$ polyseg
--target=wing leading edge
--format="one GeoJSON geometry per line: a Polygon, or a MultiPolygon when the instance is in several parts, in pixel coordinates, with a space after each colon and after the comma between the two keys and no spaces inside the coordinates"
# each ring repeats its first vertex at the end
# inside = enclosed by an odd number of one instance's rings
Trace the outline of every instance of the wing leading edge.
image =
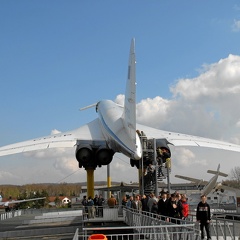
{"type": "Polygon", "coordinates": [[[35,201],[39,200],[46,199],[46,197],[42,197],[38,198],[27,199],[21,200],[13,200],[4,202],[0,202],[0,206],[1,205],[7,206],[11,204],[15,204],[24,202],[35,201]]]}
{"type": "Polygon", "coordinates": [[[139,124],[137,124],[137,129],[144,132],[148,138],[155,138],[156,140],[160,140],[165,141],[166,144],[170,144],[174,146],[186,146],[205,147],[219,149],[233,151],[240,152],[240,145],[238,145],[222,141],[206,138],[195,136],[185,134],[170,132],[165,131],[153,128],[139,124]]]}
{"type": "Polygon", "coordinates": [[[175,177],[189,181],[190,181],[196,184],[197,185],[203,184],[205,185],[209,182],[205,181],[204,181],[201,179],[194,178],[181,175],[175,175],[175,177]]]}
{"type": "Polygon", "coordinates": [[[99,124],[99,120],[95,118],[95,120],[75,130],[47,136],[30,140],[17,143],[0,147],[0,156],[9,155],[18,153],[22,153],[31,151],[48,149],[53,148],[62,148],[73,147],[77,145],[77,141],[81,140],[86,141],[105,141],[104,137],[100,129],[99,124]]]}

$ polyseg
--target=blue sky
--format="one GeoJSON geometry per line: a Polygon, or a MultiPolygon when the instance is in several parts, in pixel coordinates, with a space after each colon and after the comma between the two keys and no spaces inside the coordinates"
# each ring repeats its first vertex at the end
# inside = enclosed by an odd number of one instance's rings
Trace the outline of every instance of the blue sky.
{"type": "MultiPolygon", "coordinates": [[[[108,0],[100,1],[34,1],[0,0],[0,25],[1,29],[0,46],[0,109],[1,113],[0,124],[0,146],[50,134],[53,129],[64,131],[76,128],[94,119],[96,115],[93,108],[80,113],[80,108],[105,98],[114,100],[118,94],[124,94],[129,49],[131,38],[135,36],[136,42],[137,72],[137,96],[138,102],[146,98],[155,99],[158,95],[167,101],[176,100],[181,94],[175,97],[169,87],[174,88],[181,79],[195,80],[204,70],[203,66],[208,66],[226,58],[231,54],[240,56],[240,6],[239,1],[143,1],[139,0],[123,1],[112,1],[108,0]]],[[[0,182],[12,182],[21,180],[10,180],[11,174],[15,175],[14,169],[29,163],[25,163],[26,159],[23,155],[16,155],[0,159],[1,165],[0,182]]],[[[213,123],[208,123],[206,130],[200,125],[194,126],[188,133],[199,133],[205,136],[213,123]]],[[[44,180],[57,181],[71,172],[59,173],[44,180]]],[[[25,178],[22,182],[34,181],[40,182],[44,179],[25,178]]],[[[210,137],[225,138],[220,134],[210,133],[210,137]]],[[[45,163],[36,162],[39,169],[45,163]]],[[[77,177],[68,181],[77,181],[77,177]]],[[[167,123],[160,127],[167,127],[167,123]]],[[[176,132],[177,124],[173,128],[176,132]]]]}

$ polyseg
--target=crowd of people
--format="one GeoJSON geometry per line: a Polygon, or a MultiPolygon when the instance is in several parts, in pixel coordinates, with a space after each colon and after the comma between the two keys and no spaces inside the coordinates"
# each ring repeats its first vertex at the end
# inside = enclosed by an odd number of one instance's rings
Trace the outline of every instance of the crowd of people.
{"type": "MultiPolygon", "coordinates": [[[[124,206],[140,211],[150,212],[156,215],[155,216],[159,215],[160,218],[165,221],[170,221],[173,223],[179,223],[179,220],[187,220],[189,215],[189,205],[187,202],[187,195],[178,193],[177,191],[171,194],[162,191],[159,197],[155,196],[155,193],[150,193],[147,197],[146,195],[124,196],[121,203],[123,207],[124,206]]],[[[103,203],[107,204],[109,208],[113,208],[117,205],[117,201],[113,194],[106,202],[101,195],[95,195],[95,198],[88,197],[88,199],[84,196],[82,203],[89,218],[94,218],[95,216],[102,217],[103,215],[103,203]]],[[[211,215],[210,214],[210,206],[206,201],[207,197],[202,194],[201,199],[197,207],[196,218],[200,224],[201,234],[201,238],[204,239],[204,228],[207,235],[207,240],[211,239],[210,228],[211,215]]]]}
{"type": "MultiPolygon", "coordinates": [[[[169,221],[179,224],[179,219],[183,220],[187,220],[189,215],[189,205],[187,202],[187,197],[185,194],[181,194],[177,192],[170,194],[162,191],[159,197],[156,197],[154,193],[150,193],[148,196],[144,195],[143,196],[137,195],[135,197],[129,196],[128,199],[125,195],[122,200],[122,205],[131,208],[142,211],[150,212],[157,215],[160,215],[161,219],[165,221],[169,221]]],[[[201,235],[201,239],[204,239],[204,229],[205,229],[208,240],[211,240],[210,225],[211,217],[209,204],[206,202],[207,198],[205,195],[201,195],[201,200],[197,206],[196,217],[197,220],[200,224],[201,235]]]]}
{"type": "Polygon", "coordinates": [[[141,196],[139,195],[126,197],[126,196],[123,197],[122,204],[124,206],[135,209],[161,215],[163,219],[164,218],[172,218],[187,219],[189,212],[189,205],[188,205],[186,196],[177,192],[173,193],[174,194],[169,194],[165,192],[161,192],[160,196],[156,197],[154,193],[150,193],[147,197],[146,195],[141,196]]]}
{"type": "Polygon", "coordinates": [[[103,206],[105,201],[101,194],[98,197],[97,193],[93,199],[90,195],[88,198],[85,196],[83,196],[82,205],[84,206],[85,210],[85,212],[88,216],[88,218],[94,218],[96,216],[102,217],[103,215],[103,206]]]}

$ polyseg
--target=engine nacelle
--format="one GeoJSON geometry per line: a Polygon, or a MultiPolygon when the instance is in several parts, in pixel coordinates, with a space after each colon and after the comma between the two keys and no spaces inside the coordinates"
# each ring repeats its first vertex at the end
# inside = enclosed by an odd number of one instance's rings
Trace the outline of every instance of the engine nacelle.
{"type": "Polygon", "coordinates": [[[98,166],[100,167],[102,165],[106,165],[110,164],[113,158],[114,153],[111,149],[105,148],[103,148],[99,147],[101,148],[97,149],[95,156],[96,161],[98,166]]]}
{"type": "Polygon", "coordinates": [[[114,153],[112,150],[104,146],[96,147],[92,146],[88,144],[81,144],[77,147],[75,155],[77,160],[79,163],[79,168],[83,167],[86,168],[94,168],[94,170],[97,166],[101,167],[103,165],[108,165],[112,161],[114,153]]]}
{"type": "Polygon", "coordinates": [[[91,146],[89,145],[79,145],[76,150],[76,151],[75,155],[77,160],[79,163],[79,164],[80,169],[83,165],[85,168],[88,164],[89,163],[93,160],[93,150],[91,146]]]}

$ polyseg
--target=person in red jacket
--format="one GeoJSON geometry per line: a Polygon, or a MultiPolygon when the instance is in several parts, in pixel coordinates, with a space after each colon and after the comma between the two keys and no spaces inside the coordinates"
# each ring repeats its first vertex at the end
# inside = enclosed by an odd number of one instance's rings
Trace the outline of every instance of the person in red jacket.
{"type": "Polygon", "coordinates": [[[184,220],[188,217],[189,213],[189,203],[188,205],[186,196],[183,195],[181,199],[182,207],[182,219],[184,219],[184,220]]]}

